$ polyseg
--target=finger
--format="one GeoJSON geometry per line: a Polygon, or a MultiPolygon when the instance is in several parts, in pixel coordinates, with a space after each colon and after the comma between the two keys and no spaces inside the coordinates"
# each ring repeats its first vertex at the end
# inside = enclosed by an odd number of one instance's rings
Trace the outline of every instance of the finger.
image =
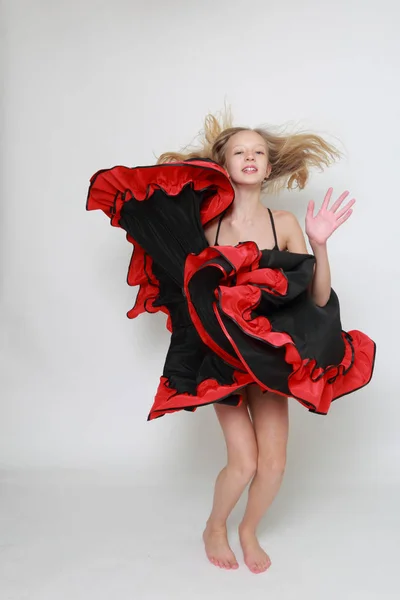
{"type": "Polygon", "coordinates": [[[356,201],[357,200],[353,199],[347,203],[342,209],[341,211],[336,214],[336,216],[339,220],[355,203],[356,201]]]}
{"type": "Polygon", "coordinates": [[[312,217],[314,216],[314,212],[315,204],[313,200],[312,200],[308,203],[307,210],[307,215],[308,217],[312,217]]]}
{"type": "Polygon", "coordinates": [[[344,199],[348,196],[350,192],[348,191],[344,191],[338,199],[333,205],[331,209],[331,211],[335,212],[339,207],[342,203],[344,199]]]}
{"type": "Polygon", "coordinates": [[[337,221],[337,225],[336,228],[343,224],[344,222],[348,220],[348,219],[351,215],[353,211],[350,209],[342,218],[337,221]]]}
{"type": "Polygon", "coordinates": [[[321,208],[323,209],[327,209],[333,192],[333,188],[329,188],[326,194],[321,208]]]}

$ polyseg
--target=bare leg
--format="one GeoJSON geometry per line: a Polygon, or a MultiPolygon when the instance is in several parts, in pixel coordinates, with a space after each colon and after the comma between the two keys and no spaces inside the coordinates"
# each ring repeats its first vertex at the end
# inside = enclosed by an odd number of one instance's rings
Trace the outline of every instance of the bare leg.
{"type": "Polygon", "coordinates": [[[258,445],[258,458],[257,471],[249,490],[247,507],[242,521],[239,527],[239,532],[245,563],[253,573],[259,573],[265,571],[270,566],[271,562],[268,556],[260,546],[256,536],[256,529],[264,514],[271,504],[280,487],[285,469],[288,432],[288,405],[287,398],[270,393],[263,394],[258,386],[253,385],[248,387],[248,400],[252,417],[258,445]]]}
{"type": "Polygon", "coordinates": [[[222,568],[238,568],[238,564],[228,542],[226,523],[229,515],[239,499],[244,489],[256,472],[257,460],[257,444],[254,429],[248,412],[247,403],[243,402],[239,407],[216,404],[215,409],[225,437],[228,460],[227,465],[218,475],[215,486],[213,505],[203,536],[207,556],[212,563],[222,568]]]}

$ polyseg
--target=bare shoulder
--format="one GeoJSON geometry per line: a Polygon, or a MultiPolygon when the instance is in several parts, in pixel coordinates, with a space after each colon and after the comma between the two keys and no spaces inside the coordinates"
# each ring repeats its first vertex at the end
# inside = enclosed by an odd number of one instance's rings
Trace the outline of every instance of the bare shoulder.
{"type": "Polygon", "coordinates": [[[272,211],[276,227],[279,232],[285,248],[294,252],[304,253],[307,251],[303,232],[297,217],[292,212],[283,210],[272,211]]]}
{"type": "Polygon", "coordinates": [[[283,210],[273,210],[272,212],[276,226],[278,227],[283,236],[295,230],[301,229],[299,222],[296,216],[292,212],[283,210]]]}
{"type": "Polygon", "coordinates": [[[297,218],[292,212],[284,210],[272,210],[273,215],[275,219],[281,221],[283,225],[285,223],[290,225],[292,223],[298,223],[298,222],[297,218]]]}

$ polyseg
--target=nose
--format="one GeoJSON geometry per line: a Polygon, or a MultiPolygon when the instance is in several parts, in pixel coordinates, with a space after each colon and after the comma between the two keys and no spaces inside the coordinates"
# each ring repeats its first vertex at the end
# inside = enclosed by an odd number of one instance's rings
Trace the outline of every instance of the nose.
{"type": "Polygon", "coordinates": [[[246,156],[246,160],[252,160],[253,162],[254,158],[254,153],[249,151],[246,156]]]}

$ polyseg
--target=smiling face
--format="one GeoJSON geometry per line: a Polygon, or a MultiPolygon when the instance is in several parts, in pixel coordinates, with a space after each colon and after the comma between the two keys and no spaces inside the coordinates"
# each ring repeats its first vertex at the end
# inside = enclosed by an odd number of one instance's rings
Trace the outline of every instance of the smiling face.
{"type": "Polygon", "coordinates": [[[245,130],[234,134],[228,141],[226,145],[225,152],[226,168],[231,178],[232,182],[238,185],[245,185],[260,186],[265,178],[269,176],[271,170],[271,166],[268,162],[268,153],[266,143],[260,134],[251,130],[245,130]]]}

